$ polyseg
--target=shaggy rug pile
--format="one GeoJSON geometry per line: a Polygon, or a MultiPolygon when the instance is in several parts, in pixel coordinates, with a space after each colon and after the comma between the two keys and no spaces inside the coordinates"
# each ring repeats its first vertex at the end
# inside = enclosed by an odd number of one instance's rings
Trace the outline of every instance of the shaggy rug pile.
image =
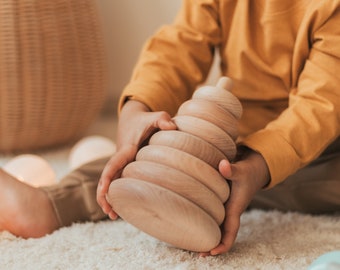
{"type": "Polygon", "coordinates": [[[39,239],[25,239],[18,238],[7,232],[0,233],[0,269],[86,269],[188,269],[192,270],[201,269],[266,269],[270,270],[281,269],[307,269],[314,259],[327,252],[340,248],[340,222],[339,217],[302,215],[295,213],[282,213],[274,211],[265,212],[257,210],[253,210],[242,215],[242,223],[237,240],[232,250],[227,254],[214,257],[201,258],[194,253],[177,249],[167,245],[143,233],[122,220],[93,223],[75,224],[70,227],[60,229],[52,234],[39,239]]]}

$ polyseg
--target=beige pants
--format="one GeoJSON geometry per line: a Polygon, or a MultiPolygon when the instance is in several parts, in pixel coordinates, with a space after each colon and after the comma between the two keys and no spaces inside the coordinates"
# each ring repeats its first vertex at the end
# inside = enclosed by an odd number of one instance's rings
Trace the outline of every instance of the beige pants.
{"type": "MultiPolygon", "coordinates": [[[[340,211],[340,140],[339,138],[329,147],[328,147],[320,157],[309,165],[288,178],[282,183],[269,190],[264,190],[259,192],[251,203],[249,208],[276,209],[284,211],[297,211],[307,213],[328,213],[340,211]]],[[[74,222],[85,221],[96,221],[107,218],[96,201],[96,192],[97,184],[103,169],[109,158],[104,158],[89,163],[72,172],[62,179],[59,184],[44,188],[47,192],[53,205],[61,226],[66,226],[70,225],[74,222]]]]}

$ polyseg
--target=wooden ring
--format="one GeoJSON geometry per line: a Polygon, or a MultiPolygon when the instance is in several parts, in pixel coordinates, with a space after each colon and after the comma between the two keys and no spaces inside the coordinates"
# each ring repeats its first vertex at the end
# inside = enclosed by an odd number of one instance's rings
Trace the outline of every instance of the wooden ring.
{"type": "Polygon", "coordinates": [[[242,106],[238,98],[235,96],[230,92],[224,89],[219,87],[208,86],[204,86],[202,87],[197,89],[194,93],[192,97],[194,99],[200,99],[212,101],[231,113],[238,119],[240,119],[242,114],[242,106]]]}
{"type": "Polygon", "coordinates": [[[159,145],[168,146],[183,151],[196,157],[204,161],[216,169],[218,169],[219,164],[221,160],[226,159],[232,161],[236,154],[236,145],[230,152],[230,156],[225,156],[218,148],[204,140],[194,135],[177,130],[167,130],[165,131],[160,131],[152,135],[149,141],[149,145],[159,145]]]}
{"type": "Polygon", "coordinates": [[[214,220],[220,225],[223,222],[225,213],[224,207],[222,203],[215,193],[198,181],[190,176],[176,169],[158,163],[146,161],[136,161],[128,164],[124,169],[122,173],[122,178],[132,178],[139,179],[156,184],[172,191],[188,199],[199,206],[215,219],[214,220]]]}
{"type": "Polygon", "coordinates": [[[123,178],[113,181],[110,185],[107,197],[109,203],[114,211],[123,219],[134,226],[148,234],[158,239],[181,249],[198,252],[208,252],[219,244],[221,239],[221,232],[219,227],[215,221],[204,211],[198,206],[181,196],[171,191],[151,183],[140,180],[127,178],[123,178]]]}
{"type": "Polygon", "coordinates": [[[228,198],[230,193],[230,189],[228,183],[218,171],[211,166],[205,162],[201,160],[196,157],[184,152],[177,149],[166,146],[156,145],[149,145],[140,149],[137,154],[136,159],[138,161],[149,161],[162,164],[173,168],[181,171],[192,177],[197,180],[203,184],[215,193],[220,199],[223,204],[228,198]]]}
{"type": "Polygon", "coordinates": [[[207,100],[199,99],[193,99],[185,102],[181,105],[178,111],[177,115],[186,115],[196,117],[205,120],[214,124],[222,129],[227,133],[235,140],[238,136],[238,122],[234,115],[212,102],[207,100]]]}
{"type": "Polygon", "coordinates": [[[186,116],[183,115],[179,116],[175,116],[173,119],[178,129],[179,130],[197,136],[213,145],[223,152],[226,157],[232,155],[235,151],[236,146],[234,140],[230,136],[230,135],[217,126],[205,120],[196,117],[190,116],[186,116]]]}

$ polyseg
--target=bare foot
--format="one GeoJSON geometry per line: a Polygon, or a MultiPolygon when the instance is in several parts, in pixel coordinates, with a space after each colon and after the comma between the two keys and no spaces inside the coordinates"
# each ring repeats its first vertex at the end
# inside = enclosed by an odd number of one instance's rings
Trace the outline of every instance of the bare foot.
{"type": "Polygon", "coordinates": [[[0,230],[6,230],[13,234],[24,238],[28,238],[32,237],[36,238],[41,237],[52,232],[60,227],[51,203],[46,193],[41,189],[30,186],[18,180],[0,169],[0,230]]]}

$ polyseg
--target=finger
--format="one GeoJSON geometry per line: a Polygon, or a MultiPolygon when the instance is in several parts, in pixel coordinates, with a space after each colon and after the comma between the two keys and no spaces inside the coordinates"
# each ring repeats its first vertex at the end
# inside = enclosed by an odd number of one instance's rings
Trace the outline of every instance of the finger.
{"type": "Polygon", "coordinates": [[[116,214],[113,211],[111,206],[107,201],[106,196],[108,192],[109,188],[110,185],[112,181],[120,176],[122,170],[127,163],[128,162],[126,158],[121,154],[117,152],[109,161],[104,168],[104,169],[98,183],[97,190],[97,201],[100,206],[105,214],[110,214],[111,212],[111,218],[116,218],[116,214]]]}
{"type": "Polygon", "coordinates": [[[117,213],[116,215],[112,209],[112,206],[108,203],[106,197],[107,191],[112,180],[100,178],[102,179],[99,182],[97,189],[97,201],[100,206],[105,214],[109,215],[111,219],[116,219],[117,217],[117,213]]]}
{"type": "Polygon", "coordinates": [[[177,128],[176,124],[171,120],[168,121],[163,119],[160,119],[158,122],[158,126],[160,130],[176,130],[177,128]]]}
{"type": "Polygon", "coordinates": [[[224,159],[220,161],[219,166],[219,171],[222,175],[223,177],[227,179],[231,179],[233,175],[233,173],[232,169],[231,164],[227,159],[224,159]]]}
{"type": "Polygon", "coordinates": [[[219,166],[219,171],[223,177],[227,179],[227,180],[236,181],[243,178],[244,172],[240,168],[239,163],[231,163],[226,159],[224,159],[220,161],[219,166]]]}
{"type": "Polygon", "coordinates": [[[99,190],[99,194],[97,196],[97,201],[100,206],[105,214],[110,215],[111,213],[111,217],[109,218],[116,218],[117,215],[113,212],[112,207],[107,201],[105,194],[107,193],[100,191],[99,190]]]}
{"type": "Polygon", "coordinates": [[[111,220],[115,220],[119,217],[118,216],[112,209],[108,214],[108,215],[111,220]]]}
{"type": "MultiPolygon", "coordinates": [[[[144,126],[144,128],[142,132],[140,134],[140,130],[138,130],[138,134],[135,134],[133,141],[136,146],[137,150],[141,147],[144,146],[152,135],[159,130],[175,130],[178,128],[172,120],[169,114],[165,112],[157,112],[155,113],[146,113],[144,118],[143,116],[141,121],[145,122],[140,126],[144,126]]],[[[129,141],[129,138],[123,136],[122,140],[129,141]]]]}
{"type": "Polygon", "coordinates": [[[240,217],[244,209],[243,205],[245,204],[244,201],[247,201],[246,194],[240,189],[240,185],[238,181],[238,174],[237,165],[231,164],[228,160],[224,160],[220,162],[219,169],[222,175],[226,178],[231,181],[231,191],[230,196],[225,206],[225,219],[223,225],[222,232],[222,236],[221,243],[215,248],[210,251],[210,255],[216,255],[228,252],[235,242],[240,225],[240,217]]]}
{"type": "Polygon", "coordinates": [[[211,255],[210,252],[200,252],[199,255],[201,257],[206,257],[211,255]]]}
{"type": "Polygon", "coordinates": [[[225,253],[229,251],[233,245],[236,239],[237,235],[240,225],[240,215],[236,214],[237,215],[230,215],[226,216],[226,219],[224,223],[224,228],[222,236],[221,243],[215,248],[210,251],[210,254],[214,256],[217,255],[225,253]]]}
{"type": "Polygon", "coordinates": [[[162,130],[174,130],[178,128],[171,118],[171,116],[166,112],[158,112],[158,113],[153,116],[156,117],[156,122],[153,123],[154,128],[158,128],[162,130]]]}
{"type": "Polygon", "coordinates": [[[98,204],[102,207],[104,212],[107,214],[109,211],[108,203],[106,201],[106,194],[109,188],[109,186],[111,182],[114,177],[114,174],[115,168],[110,166],[114,166],[114,164],[112,161],[112,157],[111,159],[104,168],[104,169],[98,183],[96,196],[97,194],[97,200],[98,204]]]}

